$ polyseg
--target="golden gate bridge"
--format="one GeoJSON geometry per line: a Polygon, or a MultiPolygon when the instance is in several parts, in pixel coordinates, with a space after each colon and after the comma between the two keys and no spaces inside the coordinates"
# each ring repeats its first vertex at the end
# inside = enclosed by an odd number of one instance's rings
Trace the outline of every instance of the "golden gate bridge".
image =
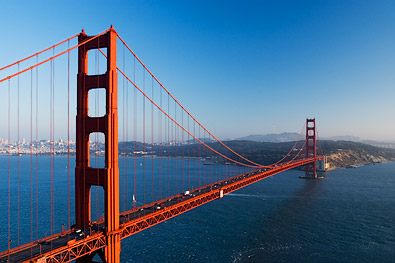
{"type": "Polygon", "coordinates": [[[121,240],[153,226],[241,188],[284,171],[305,165],[306,178],[317,179],[316,162],[325,158],[317,153],[317,134],[315,119],[307,119],[299,138],[287,154],[273,164],[260,164],[244,157],[216,137],[185,109],[141,61],[118,33],[112,28],[94,36],[87,36],[84,31],[55,45],[0,69],[0,87],[3,97],[1,122],[7,134],[5,155],[8,161],[2,169],[2,177],[8,179],[8,199],[1,214],[8,217],[7,246],[0,255],[0,262],[92,262],[99,257],[102,262],[120,262],[121,240]],[[68,138],[62,143],[66,150],[60,154],[67,156],[67,182],[61,188],[55,187],[55,177],[59,172],[55,160],[59,154],[55,141],[66,129],[68,138]],[[39,138],[48,135],[49,173],[46,178],[49,182],[49,189],[39,190],[41,165],[38,160],[43,153],[39,138]],[[67,197],[67,209],[58,209],[59,191],[63,191],[62,196],[67,197]],[[22,152],[21,136],[30,137],[27,152],[22,152]],[[21,167],[21,154],[30,157],[30,167],[21,167]],[[45,219],[50,233],[44,235],[39,230],[45,219]],[[22,168],[29,170],[29,180],[21,181],[22,168]],[[59,227],[59,214],[63,218],[67,213],[67,223],[59,227]],[[27,183],[29,190],[22,194],[20,186],[27,183]],[[75,171],[70,170],[72,160],[75,153],[75,171]],[[78,71],[74,72],[75,52],[77,59],[78,71]],[[70,138],[74,135],[76,140],[74,149],[70,138]],[[69,120],[76,115],[75,125],[69,120]],[[75,220],[73,225],[71,215],[75,213],[75,220]],[[43,207],[48,208],[46,213],[41,213],[43,207]],[[102,189],[103,195],[98,194],[97,189],[102,189]],[[23,226],[30,225],[30,232],[23,226]],[[76,94],[76,102],[71,98],[76,94]],[[41,200],[44,195],[49,200],[41,200]],[[104,148],[99,147],[102,140],[104,148]],[[72,189],[74,182],[74,197],[72,189]]]}

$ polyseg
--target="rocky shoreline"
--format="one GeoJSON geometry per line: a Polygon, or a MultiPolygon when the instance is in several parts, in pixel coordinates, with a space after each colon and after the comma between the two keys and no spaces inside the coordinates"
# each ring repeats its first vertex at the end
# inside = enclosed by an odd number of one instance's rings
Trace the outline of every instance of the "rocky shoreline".
{"type": "Polygon", "coordinates": [[[355,168],[360,166],[381,163],[395,161],[395,156],[390,157],[381,155],[374,155],[367,153],[350,150],[342,150],[335,153],[333,153],[327,156],[327,160],[329,163],[329,169],[327,170],[332,170],[340,168],[355,168]]]}

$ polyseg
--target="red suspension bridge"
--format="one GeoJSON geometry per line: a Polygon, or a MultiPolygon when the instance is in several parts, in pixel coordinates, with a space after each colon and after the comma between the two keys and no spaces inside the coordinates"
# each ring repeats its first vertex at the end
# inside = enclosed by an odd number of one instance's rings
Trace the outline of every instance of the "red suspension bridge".
{"type": "Polygon", "coordinates": [[[287,154],[273,164],[260,164],[242,156],[217,138],[190,114],[156,78],[112,27],[96,36],[87,36],[84,31],[55,45],[0,69],[0,88],[3,99],[1,110],[2,133],[7,134],[7,139],[2,140],[4,160],[0,171],[6,185],[7,197],[1,206],[1,215],[9,221],[3,229],[0,262],[93,262],[93,258],[108,262],[120,262],[121,240],[150,227],[265,178],[305,164],[306,178],[317,178],[316,162],[325,158],[317,153],[317,134],[315,119],[307,119],[299,138],[287,154]],[[56,155],[62,155],[67,169],[57,164],[56,155]],[[30,168],[21,163],[28,157],[30,168]],[[75,159],[75,170],[70,169],[75,159]],[[48,187],[41,188],[42,183],[47,183],[48,187]]]}

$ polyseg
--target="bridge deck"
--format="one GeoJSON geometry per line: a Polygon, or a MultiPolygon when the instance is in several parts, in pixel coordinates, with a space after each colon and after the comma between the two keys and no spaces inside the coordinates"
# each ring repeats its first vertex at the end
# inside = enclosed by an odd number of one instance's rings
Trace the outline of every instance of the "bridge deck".
{"type": "MultiPolygon", "coordinates": [[[[264,169],[260,169],[240,175],[235,176],[191,191],[189,195],[180,194],[124,212],[120,216],[120,226],[119,234],[122,239],[190,210],[215,199],[221,198],[222,196],[258,181],[276,174],[323,158],[318,156],[316,159],[312,158],[264,169]]],[[[92,227],[79,231],[73,229],[15,248],[11,250],[0,253],[0,262],[68,262],[89,254],[106,246],[106,237],[104,234],[105,229],[103,221],[97,221],[92,227]]]]}

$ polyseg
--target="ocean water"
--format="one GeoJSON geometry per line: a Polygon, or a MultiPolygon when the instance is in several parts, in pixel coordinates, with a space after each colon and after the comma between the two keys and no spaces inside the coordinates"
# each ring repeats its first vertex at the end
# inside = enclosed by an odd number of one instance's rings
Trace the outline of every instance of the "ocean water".
{"type": "MultiPolygon", "coordinates": [[[[139,233],[122,241],[121,262],[262,262],[395,262],[395,162],[358,167],[353,169],[340,169],[324,173],[324,180],[308,180],[298,179],[304,172],[297,170],[287,171],[256,183],[225,196],[223,199],[214,201],[139,233]]],[[[7,222],[8,192],[8,174],[7,157],[0,157],[0,212],[0,242],[1,250],[7,250],[8,226],[7,222]]],[[[67,179],[64,175],[64,157],[56,157],[59,169],[55,175],[55,203],[62,211],[55,213],[56,226],[64,223],[65,205],[60,201],[65,193],[56,190],[67,186],[67,179]]],[[[28,202],[23,202],[23,206],[28,209],[22,228],[20,239],[30,240],[30,158],[22,157],[20,175],[28,181],[28,187],[20,191],[29,196],[28,202]]],[[[218,167],[213,166],[205,167],[213,172],[211,176],[226,169],[228,174],[239,172],[236,167],[218,167]]],[[[39,216],[44,226],[39,228],[39,232],[51,231],[46,227],[45,216],[49,211],[44,204],[39,216]]],[[[44,192],[49,186],[49,169],[47,174],[41,174],[43,179],[39,186],[44,192]]],[[[49,196],[40,197],[40,202],[48,201],[49,196]]],[[[12,242],[16,240],[14,227],[12,242]]],[[[49,161],[42,157],[45,164],[49,161]]],[[[15,211],[11,216],[15,220],[15,211]]],[[[183,167],[180,162],[177,167],[183,167]]]]}

